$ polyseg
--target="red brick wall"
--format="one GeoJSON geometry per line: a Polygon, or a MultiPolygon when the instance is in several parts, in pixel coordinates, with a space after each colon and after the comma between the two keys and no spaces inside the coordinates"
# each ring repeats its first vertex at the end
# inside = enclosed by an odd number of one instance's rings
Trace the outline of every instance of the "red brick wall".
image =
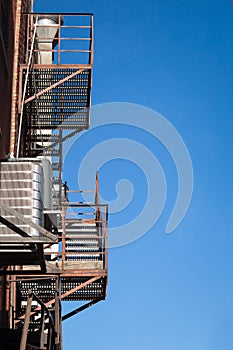
{"type": "Polygon", "coordinates": [[[14,22],[15,16],[16,0],[11,1],[5,0],[0,0],[0,21],[2,24],[0,30],[0,97],[0,158],[4,158],[5,154],[9,152],[10,132],[11,106],[12,77],[13,62],[14,50],[14,22]],[[6,9],[7,4],[10,8],[6,9]]]}
{"type": "Polygon", "coordinates": [[[14,58],[13,67],[13,79],[12,92],[11,119],[10,142],[10,152],[16,153],[17,136],[18,124],[18,95],[19,83],[18,85],[19,77],[19,67],[20,63],[23,63],[24,54],[25,46],[25,21],[26,17],[21,14],[25,12],[30,12],[32,0],[17,0],[16,16],[15,31],[14,58]]]}
{"type": "MultiPolygon", "coordinates": [[[[15,148],[16,133],[18,116],[18,112],[16,108],[18,92],[18,80],[19,64],[23,57],[24,45],[23,30],[20,30],[22,19],[22,12],[28,10],[32,0],[0,0],[0,159],[5,159],[6,154],[15,148]],[[16,26],[17,23],[19,29],[17,35],[16,26]]],[[[9,290],[6,284],[6,278],[0,276],[0,327],[9,327],[9,290]]]]}

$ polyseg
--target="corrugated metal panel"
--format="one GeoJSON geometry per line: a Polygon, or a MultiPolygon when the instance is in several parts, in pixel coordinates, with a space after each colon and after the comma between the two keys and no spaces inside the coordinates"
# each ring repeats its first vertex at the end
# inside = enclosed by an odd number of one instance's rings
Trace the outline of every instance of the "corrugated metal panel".
{"type": "MultiPolygon", "coordinates": [[[[43,181],[43,169],[39,163],[14,161],[15,162],[6,162],[0,163],[0,200],[6,205],[18,211],[26,217],[31,219],[35,223],[41,225],[42,223],[42,217],[43,203],[42,199],[43,181]]],[[[38,231],[25,224],[18,219],[7,213],[3,210],[0,210],[0,213],[9,221],[29,234],[35,236],[39,235],[38,231]]],[[[7,235],[11,236],[16,234],[4,225],[0,224],[0,235],[7,235]]]]}

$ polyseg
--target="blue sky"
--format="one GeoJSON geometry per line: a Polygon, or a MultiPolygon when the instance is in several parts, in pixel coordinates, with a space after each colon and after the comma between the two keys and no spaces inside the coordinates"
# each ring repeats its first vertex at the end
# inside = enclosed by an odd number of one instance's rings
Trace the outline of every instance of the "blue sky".
{"type": "MultiPolygon", "coordinates": [[[[150,135],[128,127],[102,127],[93,136],[93,130],[79,141],[80,153],[77,157],[78,165],[90,139],[97,143],[107,138],[133,138],[147,147],[157,156],[164,170],[167,181],[168,193],[164,210],[158,221],[148,233],[132,244],[110,250],[108,299],[63,323],[64,349],[81,348],[85,350],[96,349],[114,349],[203,350],[231,350],[233,342],[233,281],[232,182],[233,78],[233,3],[229,0],[183,0],[111,1],[101,0],[71,1],[35,0],[35,10],[57,12],[93,12],[95,16],[95,60],[92,95],[92,105],[113,102],[127,102],[142,105],[160,113],[176,128],[184,140],[191,156],[194,172],[194,188],[192,200],[188,211],[180,226],[170,235],[165,235],[165,228],[173,206],[177,191],[177,176],[173,161],[159,142],[151,139],[150,135]]],[[[141,209],[145,201],[146,177],[136,165],[128,161],[117,159],[105,164],[100,170],[100,183],[103,196],[110,201],[114,199],[116,182],[123,177],[132,181],[135,192],[130,206],[117,217],[110,217],[110,225],[120,220],[124,223],[141,209]]],[[[72,169],[67,167],[66,178],[71,177],[72,169]]],[[[64,312],[70,307],[64,303],[64,312]]]]}

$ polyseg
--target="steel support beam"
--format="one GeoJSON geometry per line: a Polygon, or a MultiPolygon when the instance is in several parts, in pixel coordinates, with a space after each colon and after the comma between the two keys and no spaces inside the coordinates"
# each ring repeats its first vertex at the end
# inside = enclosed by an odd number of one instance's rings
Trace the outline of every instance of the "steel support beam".
{"type": "MultiPolygon", "coordinates": [[[[92,278],[83,283],[82,283],[74,288],[73,288],[62,294],[61,294],[60,298],[63,299],[71,294],[76,292],[81,289],[94,282],[101,278],[100,276],[96,276],[92,278]]],[[[44,304],[45,307],[47,307],[55,303],[56,299],[55,298],[51,300],[44,304]]],[[[41,306],[40,306],[36,308],[30,314],[30,316],[35,314],[39,311],[41,311],[41,306]]],[[[15,322],[16,325],[18,323],[21,322],[24,318],[25,320],[26,314],[22,316],[17,320],[15,322]]]]}
{"type": "MultiPolygon", "coordinates": [[[[10,214],[14,216],[20,220],[24,223],[28,225],[32,228],[36,229],[42,236],[46,237],[46,239],[44,242],[44,243],[48,243],[52,241],[54,243],[58,242],[57,241],[57,237],[58,236],[54,235],[39,225],[36,224],[30,220],[26,218],[20,213],[16,210],[6,205],[2,202],[0,200],[0,208],[10,214]]],[[[33,237],[29,236],[31,240],[33,237]]]]}
{"type": "Polygon", "coordinates": [[[103,299],[98,299],[96,300],[92,300],[91,302],[87,303],[84,305],[80,307],[79,307],[72,311],[68,313],[63,316],[62,317],[62,321],[63,321],[77,314],[94,305],[103,299]]]}
{"type": "MultiPolygon", "coordinates": [[[[16,226],[8,220],[0,215],[0,222],[4,225],[6,226],[13,231],[23,237],[29,237],[31,236],[16,226]]],[[[9,238],[8,236],[8,240],[9,242],[9,238]]]]}

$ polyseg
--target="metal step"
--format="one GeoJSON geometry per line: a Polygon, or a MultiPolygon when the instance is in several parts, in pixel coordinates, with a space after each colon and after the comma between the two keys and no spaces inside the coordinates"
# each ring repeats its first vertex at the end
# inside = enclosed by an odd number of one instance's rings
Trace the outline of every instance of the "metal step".
{"type": "Polygon", "coordinates": [[[100,259],[99,250],[99,245],[100,241],[98,238],[98,229],[95,224],[88,224],[73,222],[66,222],[65,240],[66,240],[65,246],[66,260],[69,261],[96,261],[100,259]],[[85,237],[85,239],[80,238],[80,235],[85,237]]]}

